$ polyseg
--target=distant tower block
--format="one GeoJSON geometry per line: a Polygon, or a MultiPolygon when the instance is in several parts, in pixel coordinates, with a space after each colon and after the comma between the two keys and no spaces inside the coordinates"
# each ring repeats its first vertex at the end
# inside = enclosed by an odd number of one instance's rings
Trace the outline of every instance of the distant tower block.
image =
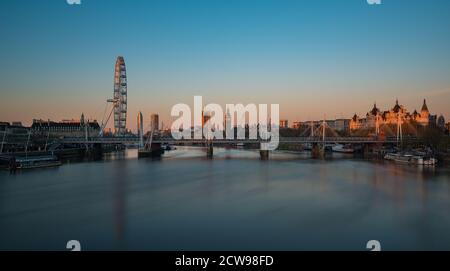
{"type": "Polygon", "coordinates": [[[157,114],[152,114],[151,117],[151,130],[155,132],[159,131],[159,115],[157,114]]]}
{"type": "Polygon", "coordinates": [[[144,129],[143,120],[143,116],[141,112],[139,112],[137,118],[137,125],[139,140],[139,148],[143,148],[144,144],[143,141],[144,129]]]}
{"type": "Polygon", "coordinates": [[[121,55],[117,59],[115,66],[114,85],[114,99],[115,103],[114,108],[114,120],[115,134],[122,135],[126,133],[127,109],[127,83],[126,68],[124,59],[121,55]]]}

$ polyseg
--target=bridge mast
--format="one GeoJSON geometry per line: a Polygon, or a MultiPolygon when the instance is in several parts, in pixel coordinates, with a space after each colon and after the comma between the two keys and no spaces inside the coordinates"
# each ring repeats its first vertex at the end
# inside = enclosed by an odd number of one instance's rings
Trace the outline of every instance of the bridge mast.
{"type": "Polygon", "coordinates": [[[379,117],[378,113],[377,112],[376,119],[376,136],[378,136],[380,132],[379,117]]]}
{"type": "Polygon", "coordinates": [[[48,128],[46,140],[45,147],[44,151],[47,151],[48,143],[50,135],[50,119],[48,119],[48,128]]]}
{"type": "Polygon", "coordinates": [[[31,136],[32,130],[31,132],[31,128],[29,132],[28,131],[28,136],[26,145],[25,150],[26,158],[28,158],[28,147],[31,136]]]}
{"type": "Polygon", "coordinates": [[[84,127],[85,133],[85,137],[86,145],[85,143],[86,150],[89,150],[89,144],[88,146],[89,138],[88,131],[88,127],[89,119],[87,125],[86,123],[82,124],[84,127]]]}
{"type": "Polygon", "coordinates": [[[401,116],[402,115],[398,114],[397,123],[397,144],[402,143],[403,138],[402,125],[402,121],[401,116]]]}
{"type": "Polygon", "coordinates": [[[154,133],[154,129],[151,129],[151,133],[149,138],[147,138],[147,141],[144,147],[144,150],[151,151],[152,149],[153,139],[154,133]]]}
{"type": "Polygon", "coordinates": [[[322,130],[322,136],[323,142],[325,145],[326,131],[326,123],[325,118],[324,116],[322,127],[323,125],[322,130]]]}
{"type": "Polygon", "coordinates": [[[106,130],[106,127],[112,115],[112,114],[115,110],[116,104],[118,101],[115,99],[109,99],[108,98],[107,103],[105,110],[105,114],[109,103],[113,104],[113,106],[105,122],[105,119],[102,120],[102,123],[99,134],[100,137],[103,137],[104,131],[105,128],[106,130]]]}

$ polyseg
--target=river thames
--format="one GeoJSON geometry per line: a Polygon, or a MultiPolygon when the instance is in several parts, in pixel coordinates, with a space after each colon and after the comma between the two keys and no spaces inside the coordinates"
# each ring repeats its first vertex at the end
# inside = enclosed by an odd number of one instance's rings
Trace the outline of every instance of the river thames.
{"type": "Polygon", "coordinates": [[[67,240],[79,240],[83,250],[306,250],[366,250],[367,240],[380,240],[383,250],[450,250],[450,168],[424,168],[347,158],[336,155],[326,160],[309,159],[307,154],[287,153],[279,152],[271,155],[271,161],[260,161],[258,151],[215,149],[214,159],[208,160],[203,150],[194,148],[181,148],[166,154],[161,160],[137,160],[136,150],[106,155],[103,161],[65,164],[58,168],[27,171],[12,176],[6,171],[0,172],[0,250],[66,250],[67,240]]]}

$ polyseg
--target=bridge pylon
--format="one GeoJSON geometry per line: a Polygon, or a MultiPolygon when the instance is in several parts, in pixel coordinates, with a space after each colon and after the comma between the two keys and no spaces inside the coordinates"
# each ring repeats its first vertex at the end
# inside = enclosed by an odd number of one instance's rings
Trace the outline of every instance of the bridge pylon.
{"type": "Polygon", "coordinates": [[[206,140],[206,151],[207,157],[208,159],[212,159],[213,157],[214,152],[213,145],[213,141],[211,140],[206,140]]]}

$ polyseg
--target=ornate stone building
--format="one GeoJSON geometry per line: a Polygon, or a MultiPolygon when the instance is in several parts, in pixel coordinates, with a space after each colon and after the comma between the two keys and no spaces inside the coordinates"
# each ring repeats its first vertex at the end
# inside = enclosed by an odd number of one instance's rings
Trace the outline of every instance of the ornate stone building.
{"type": "Polygon", "coordinates": [[[81,137],[86,135],[86,132],[89,136],[98,135],[101,129],[101,128],[97,121],[85,121],[84,115],[82,113],[80,120],[65,120],[61,122],[56,122],[48,120],[33,120],[33,123],[31,127],[32,131],[36,134],[39,134],[60,137],[64,136],[71,137],[81,137]]]}
{"type": "Polygon", "coordinates": [[[397,99],[395,106],[388,111],[383,112],[379,109],[375,103],[373,109],[366,114],[365,118],[361,118],[355,114],[350,122],[350,130],[367,129],[372,129],[378,127],[382,125],[397,125],[400,121],[403,125],[403,123],[407,122],[411,123],[414,122],[422,126],[429,126],[436,118],[436,116],[431,115],[427,105],[426,100],[424,100],[420,113],[416,110],[412,113],[408,112],[404,106],[399,104],[397,99]]]}

